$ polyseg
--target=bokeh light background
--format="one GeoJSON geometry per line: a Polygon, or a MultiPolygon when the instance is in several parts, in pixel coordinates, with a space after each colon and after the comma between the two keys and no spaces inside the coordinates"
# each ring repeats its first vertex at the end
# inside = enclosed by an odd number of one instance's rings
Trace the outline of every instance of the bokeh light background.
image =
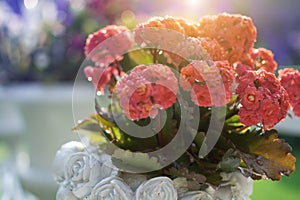
{"type": "MultiPolygon", "coordinates": [[[[56,85],[65,84],[72,84],[81,63],[84,59],[83,50],[84,43],[88,34],[108,24],[121,24],[133,28],[137,23],[142,22],[154,16],[163,16],[168,15],[182,17],[195,21],[204,15],[223,12],[244,14],[251,17],[258,30],[258,39],[256,45],[267,48],[273,51],[280,68],[288,66],[300,66],[300,1],[296,0],[187,0],[153,0],[149,1],[129,0],[0,0],[0,98],[2,102],[11,98],[2,92],[8,87],[19,85],[25,90],[28,84],[56,85]]],[[[280,199],[295,200],[299,199],[300,172],[296,171],[291,177],[284,177],[281,182],[261,181],[255,182],[253,200],[266,199],[280,199]]],[[[300,128],[294,127],[299,133],[284,132],[280,133],[293,147],[296,157],[300,158],[300,128]]],[[[4,154],[1,150],[1,144],[5,143],[5,139],[0,138],[0,161],[4,154]]],[[[2,109],[0,111],[0,120],[6,119],[6,114],[1,116],[2,109]]],[[[41,139],[33,138],[38,143],[46,142],[41,139]]],[[[0,121],[0,131],[6,123],[0,121]]],[[[72,118],[71,110],[65,111],[72,118]]],[[[21,94],[15,98],[22,98],[21,94]]],[[[37,118],[37,122],[41,123],[37,118]]]]}

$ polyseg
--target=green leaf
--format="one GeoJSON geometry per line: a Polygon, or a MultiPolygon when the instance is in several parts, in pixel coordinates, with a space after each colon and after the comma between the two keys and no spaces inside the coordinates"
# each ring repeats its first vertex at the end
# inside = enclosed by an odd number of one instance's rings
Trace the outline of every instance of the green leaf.
{"type": "Polygon", "coordinates": [[[244,134],[226,134],[226,137],[231,140],[239,152],[241,156],[247,167],[246,171],[255,179],[260,179],[265,177],[269,178],[273,180],[280,180],[282,175],[289,175],[295,171],[295,164],[296,160],[291,153],[292,149],[289,144],[278,138],[278,134],[276,130],[272,130],[261,133],[261,130],[252,130],[254,131],[249,131],[244,134]]]}
{"type": "Polygon", "coordinates": [[[95,132],[87,131],[83,131],[85,132],[80,132],[82,133],[88,137],[89,139],[90,137],[90,141],[92,144],[99,145],[103,145],[107,143],[108,143],[108,141],[106,137],[105,138],[104,133],[95,132]]]}
{"type": "Polygon", "coordinates": [[[164,174],[168,175],[174,178],[183,177],[187,179],[187,183],[189,191],[190,190],[198,190],[201,188],[201,184],[205,183],[206,179],[206,177],[202,174],[191,171],[190,172],[187,168],[183,167],[178,168],[172,167],[164,171],[164,174]]]}
{"type": "Polygon", "coordinates": [[[221,161],[218,165],[218,168],[225,172],[229,173],[232,172],[236,171],[240,165],[240,157],[237,151],[232,150],[234,149],[229,149],[224,155],[221,161]]]}
{"type": "Polygon", "coordinates": [[[206,178],[203,174],[197,173],[193,171],[189,171],[188,168],[184,167],[177,168],[173,167],[170,168],[165,170],[164,169],[164,173],[173,177],[184,177],[188,179],[186,180],[193,180],[198,182],[199,183],[205,183],[206,179],[206,178]]]}
{"type": "Polygon", "coordinates": [[[120,169],[127,171],[136,173],[143,172],[154,171],[158,170],[162,168],[157,158],[155,157],[149,157],[148,153],[136,152],[132,152],[128,150],[116,149],[112,155],[112,161],[115,166],[120,169]]]}
{"type": "Polygon", "coordinates": [[[200,149],[202,145],[204,145],[206,144],[203,144],[204,139],[205,139],[205,133],[203,132],[198,132],[195,137],[194,139],[194,143],[197,145],[198,149],[200,149]]]}
{"type": "Polygon", "coordinates": [[[83,130],[79,133],[82,134],[90,138],[91,143],[98,144],[103,144],[107,143],[107,139],[105,136],[105,134],[99,124],[97,117],[98,114],[95,114],[91,115],[87,118],[81,121],[71,130],[76,131],[83,130]]]}
{"type": "Polygon", "coordinates": [[[130,51],[128,54],[130,58],[136,62],[138,64],[153,64],[153,59],[151,54],[147,51],[139,49],[139,50],[130,51]]]}
{"type": "Polygon", "coordinates": [[[206,176],[207,180],[207,182],[213,185],[218,186],[222,180],[222,175],[221,177],[220,172],[215,172],[213,173],[212,173],[206,176]]]}
{"type": "Polygon", "coordinates": [[[72,129],[74,131],[83,129],[84,130],[90,131],[93,132],[100,132],[102,130],[97,119],[98,114],[94,113],[96,114],[93,114],[89,116],[85,119],[81,121],[79,121],[77,125],[72,129]]]}

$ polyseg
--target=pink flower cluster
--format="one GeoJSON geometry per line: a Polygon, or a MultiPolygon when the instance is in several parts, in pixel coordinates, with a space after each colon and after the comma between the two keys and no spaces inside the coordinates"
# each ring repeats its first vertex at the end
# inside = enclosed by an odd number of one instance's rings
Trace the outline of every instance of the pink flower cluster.
{"type": "Polygon", "coordinates": [[[112,80],[112,76],[116,77],[122,75],[119,71],[115,66],[110,66],[106,68],[96,67],[88,66],[84,68],[84,71],[85,75],[89,81],[91,81],[96,89],[103,94],[104,92],[105,86],[112,80]]]}
{"type": "Polygon", "coordinates": [[[232,86],[234,78],[234,73],[227,61],[214,61],[213,66],[209,66],[206,62],[202,61],[193,61],[188,65],[181,69],[180,84],[184,90],[188,91],[192,90],[191,95],[193,102],[197,105],[206,107],[213,106],[221,106],[228,103],[232,95],[232,86]]]}
{"type": "Polygon", "coordinates": [[[165,109],[171,107],[176,101],[176,96],[178,89],[178,83],[177,79],[174,74],[169,67],[161,64],[155,64],[150,66],[142,65],[136,66],[129,75],[125,76],[117,83],[115,92],[120,100],[120,105],[123,111],[128,118],[132,120],[137,120],[149,117],[153,117],[157,116],[159,109],[165,109]]]}
{"type": "Polygon", "coordinates": [[[270,129],[280,121],[286,117],[289,106],[289,99],[287,93],[273,73],[268,72],[264,70],[258,71],[254,71],[250,69],[250,67],[240,64],[236,66],[236,70],[238,75],[237,79],[238,85],[236,89],[236,93],[241,100],[241,108],[239,109],[239,113],[240,121],[247,126],[256,125],[260,122],[266,130],[270,129]]]}
{"type": "Polygon", "coordinates": [[[296,116],[300,116],[300,72],[294,69],[290,68],[286,68],[282,70],[279,70],[279,79],[282,85],[286,90],[289,96],[289,100],[291,105],[293,109],[293,111],[296,116]]]}
{"type": "Polygon", "coordinates": [[[254,48],[252,49],[251,49],[249,54],[244,55],[242,59],[241,58],[242,63],[252,67],[253,70],[257,70],[261,69],[266,71],[269,72],[273,73],[276,71],[277,67],[277,63],[274,59],[274,54],[269,50],[264,48],[260,48],[256,49],[254,48]]]}
{"type": "Polygon", "coordinates": [[[89,35],[86,41],[85,48],[84,47],[86,57],[96,63],[96,65],[104,67],[112,63],[116,60],[118,61],[123,59],[123,54],[132,47],[133,43],[133,39],[129,31],[129,29],[123,26],[110,25],[101,29],[94,33],[89,35]]]}

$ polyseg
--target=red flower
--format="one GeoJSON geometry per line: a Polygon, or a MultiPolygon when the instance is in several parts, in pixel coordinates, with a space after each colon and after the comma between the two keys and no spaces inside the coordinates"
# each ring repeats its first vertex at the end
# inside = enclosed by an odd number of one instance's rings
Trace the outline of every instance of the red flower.
{"type": "Polygon", "coordinates": [[[255,125],[261,122],[262,120],[260,113],[253,110],[247,110],[246,108],[242,107],[239,110],[238,114],[239,116],[239,121],[247,126],[255,125]]]}
{"type": "Polygon", "coordinates": [[[239,85],[236,89],[236,92],[241,100],[242,110],[244,111],[239,110],[240,121],[246,125],[255,125],[258,123],[262,123],[264,129],[270,129],[280,121],[286,117],[288,109],[289,109],[288,96],[285,90],[280,84],[279,80],[277,80],[274,74],[264,71],[256,71],[246,70],[242,76],[238,77],[238,81],[239,85]],[[253,119],[261,115],[259,122],[253,119]],[[253,116],[247,116],[247,114],[251,115],[253,116]]]}
{"type": "Polygon", "coordinates": [[[128,29],[126,27],[122,26],[111,25],[103,28],[94,33],[89,35],[86,41],[85,48],[84,47],[86,57],[96,63],[96,65],[103,66],[107,66],[116,60],[123,60],[123,55],[126,51],[130,49],[133,44],[133,41],[130,34],[128,29]]]}
{"type": "Polygon", "coordinates": [[[210,93],[206,85],[194,85],[192,91],[191,95],[192,99],[193,102],[197,105],[207,107],[212,106],[212,102],[210,93]]]}
{"type": "Polygon", "coordinates": [[[116,77],[121,75],[116,67],[112,66],[110,66],[107,68],[102,68],[96,67],[88,66],[84,68],[84,71],[85,75],[89,81],[91,81],[96,89],[102,93],[104,92],[105,87],[111,80],[112,76],[114,76],[116,77]]]}
{"type": "Polygon", "coordinates": [[[262,92],[256,89],[256,87],[250,87],[246,88],[243,94],[241,101],[242,106],[248,110],[253,110],[253,111],[257,110],[260,106],[260,103],[263,98],[263,96],[262,92]]]}
{"type": "Polygon", "coordinates": [[[281,109],[278,101],[271,99],[264,99],[261,103],[261,105],[260,114],[262,118],[262,122],[264,129],[270,129],[274,126],[281,120],[283,119],[281,115],[281,109]]]}
{"type": "Polygon", "coordinates": [[[176,96],[178,89],[178,82],[174,74],[169,67],[159,64],[148,66],[142,65],[136,66],[129,75],[123,77],[117,84],[116,89],[116,93],[120,100],[120,105],[124,113],[128,118],[133,120],[137,120],[149,117],[155,117],[158,113],[159,109],[165,109],[173,105],[176,101],[176,96]]]}

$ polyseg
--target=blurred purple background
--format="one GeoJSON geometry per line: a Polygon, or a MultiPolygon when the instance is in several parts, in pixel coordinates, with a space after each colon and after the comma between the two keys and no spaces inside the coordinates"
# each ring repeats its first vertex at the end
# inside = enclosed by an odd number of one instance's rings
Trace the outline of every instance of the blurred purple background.
{"type": "Polygon", "coordinates": [[[83,50],[84,41],[88,34],[110,23],[122,24],[132,28],[138,23],[146,20],[153,16],[162,16],[169,15],[183,17],[193,20],[198,20],[201,16],[209,14],[216,14],[221,12],[238,13],[250,16],[253,20],[258,30],[258,37],[257,46],[271,49],[274,53],[279,66],[296,65],[300,63],[300,12],[298,12],[300,1],[294,0],[266,0],[254,1],[246,0],[242,1],[234,0],[223,1],[219,0],[212,0],[208,1],[202,0],[164,0],[141,1],[135,0],[0,0],[0,84],[8,84],[14,82],[30,82],[34,81],[45,82],[70,81],[74,80],[78,69],[84,59],[83,50]]]}

